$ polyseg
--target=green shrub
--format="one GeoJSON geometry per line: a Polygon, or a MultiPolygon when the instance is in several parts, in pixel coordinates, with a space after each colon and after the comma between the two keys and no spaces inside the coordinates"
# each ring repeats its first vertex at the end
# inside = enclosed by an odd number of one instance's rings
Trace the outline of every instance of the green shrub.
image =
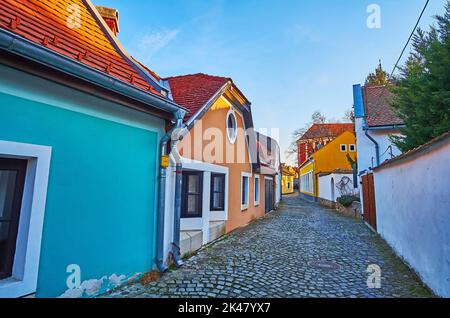
{"type": "Polygon", "coordinates": [[[339,203],[345,207],[349,207],[351,206],[353,202],[358,201],[356,202],[360,202],[360,198],[356,196],[346,195],[339,197],[337,200],[339,203]]]}

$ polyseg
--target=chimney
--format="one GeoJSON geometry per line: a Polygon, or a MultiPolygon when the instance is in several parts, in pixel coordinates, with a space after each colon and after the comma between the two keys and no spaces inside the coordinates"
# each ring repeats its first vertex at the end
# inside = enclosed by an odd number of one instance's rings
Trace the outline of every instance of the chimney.
{"type": "Polygon", "coordinates": [[[103,18],[106,23],[114,34],[116,37],[119,32],[119,12],[117,9],[109,8],[101,6],[96,6],[97,9],[100,14],[103,18]]]}

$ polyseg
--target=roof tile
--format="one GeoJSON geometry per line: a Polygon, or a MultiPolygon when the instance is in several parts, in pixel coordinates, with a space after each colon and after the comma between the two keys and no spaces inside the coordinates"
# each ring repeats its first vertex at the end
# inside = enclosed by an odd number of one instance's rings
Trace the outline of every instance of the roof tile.
{"type": "Polygon", "coordinates": [[[402,125],[403,121],[396,115],[393,109],[390,104],[394,96],[394,94],[390,91],[388,87],[384,86],[365,86],[363,89],[363,94],[367,125],[370,127],[385,126],[398,125],[402,125]]]}
{"type": "Polygon", "coordinates": [[[164,79],[169,82],[173,98],[176,103],[188,109],[188,113],[185,118],[186,122],[194,115],[227,83],[232,80],[230,78],[214,76],[200,73],[198,74],[193,74],[171,77],[164,79]]]}
{"type": "Polygon", "coordinates": [[[310,128],[298,141],[303,141],[311,139],[322,138],[333,138],[337,137],[346,131],[354,132],[354,123],[327,123],[325,124],[313,124],[310,128]]]}
{"type": "Polygon", "coordinates": [[[133,85],[137,88],[159,95],[158,91],[145,79],[138,73],[136,65],[122,56],[107,37],[103,26],[99,25],[82,0],[0,0],[0,28],[16,34],[71,59],[133,85]],[[75,8],[80,10],[81,19],[80,27],[71,28],[68,23],[73,13],[69,8],[75,8]]]}

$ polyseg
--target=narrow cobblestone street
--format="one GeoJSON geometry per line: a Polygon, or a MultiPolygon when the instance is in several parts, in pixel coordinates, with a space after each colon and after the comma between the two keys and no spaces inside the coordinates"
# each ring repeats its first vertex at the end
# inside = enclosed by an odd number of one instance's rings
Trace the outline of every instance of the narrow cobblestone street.
{"type": "Polygon", "coordinates": [[[285,198],[279,210],[229,235],[190,258],[181,269],[168,272],[158,281],[147,285],[133,284],[112,292],[107,297],[264,297],[276,298],[281,297],[426,297],[433,296],[422,285],[413,273],[394,255],[389,247],[375,234],[368,229],[362,221],[342,216],[332,211],[307,202],[295,195],[285,198]],[[382,270],[381,289],[369,289],[366,284],[368,276],[367,267],[372,264],[377,264],[382,270]],[[318,261],[325,262],[322,266],[315,266],[318,261]]]}

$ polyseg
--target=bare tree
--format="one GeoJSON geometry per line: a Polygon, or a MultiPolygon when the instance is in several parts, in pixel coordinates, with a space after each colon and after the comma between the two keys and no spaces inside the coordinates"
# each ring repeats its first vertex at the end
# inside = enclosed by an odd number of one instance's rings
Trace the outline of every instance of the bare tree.
{"type": "Polygon", "coordinates": [[[353,109],[350,109],[346,111],[344,116],[343,119],[344,122],[353,123],[355,122],[355,118],[354,111],[353,109]]]}
{"type": "MultiPolygon", "coordinates": [[[[316,109],[311,116],[311,122],[310,122],[303,127],[301,128],[296,129],[292,134],[292,141],[289,147],[285,153],[287,158],[291,160],[292,156],[296,155],[298,150],[297,147],[297,143],[300,138],[310,129],[313,124],[322,124],[326,123],[326,116],[321,113],[321,112],[317,110],[316,109]]],[[[319,139],[312,142],[321,143],[323,146],[323,142],[322,138],[318,138],[319,139]]],[[[298,161],[298,157],[297,160],[295,161],[298,161]]]]}

